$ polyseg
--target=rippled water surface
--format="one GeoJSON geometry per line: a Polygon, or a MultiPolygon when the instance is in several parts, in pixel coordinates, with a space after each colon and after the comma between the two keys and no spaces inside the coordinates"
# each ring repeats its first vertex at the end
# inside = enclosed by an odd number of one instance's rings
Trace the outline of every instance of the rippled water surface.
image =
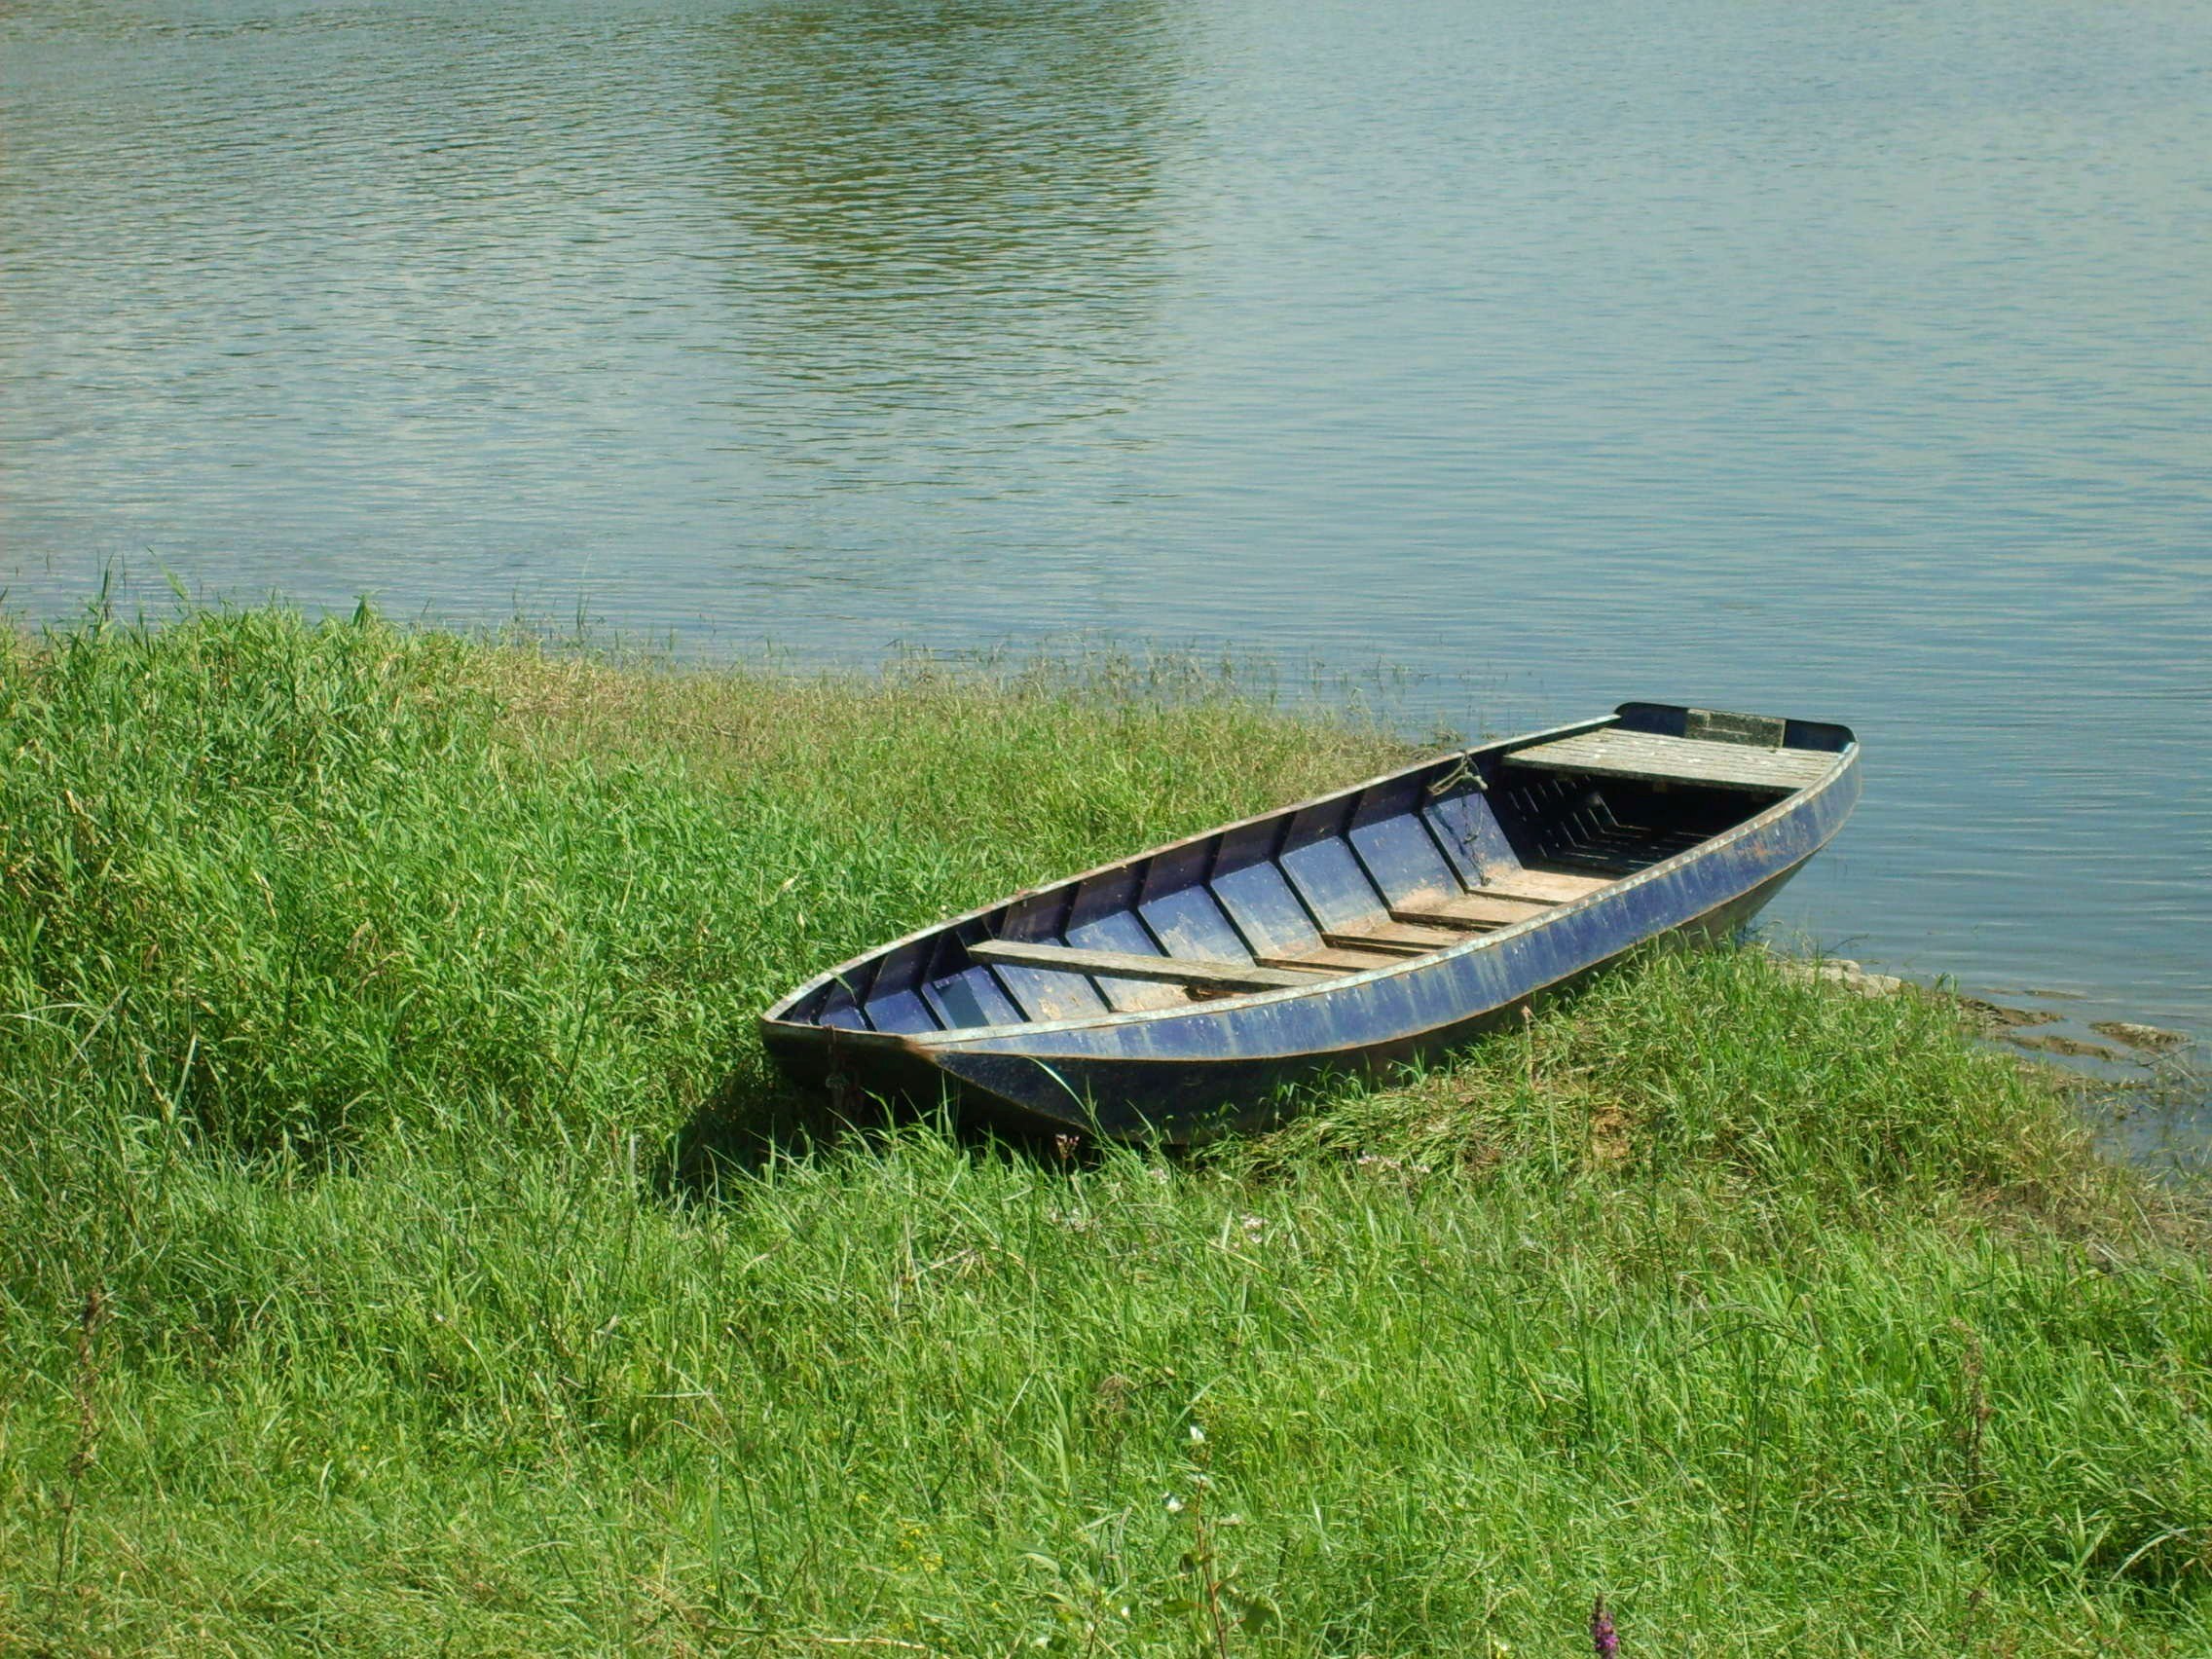
{"type": "Polygon", "coordinates": [[[2212,7],[2002,0],[1898,7],[1272,5],[1157,0],[532,5],[5,2],[0,19],[0,575],[18,613],[71,611],[118,563],[154,593],[164,571],[203,595],[286,594],[459,621],[576,613],[719,654],[771,639],[799,660],[872,660],[893,641],[958,648],[1064,636],[1227,645],[1287,662],[1415,669],[1406,717],[1509,731],[1645,696],[1848,720],[1867,744],[1867,796],[1848,835],[1777,907],[1779,922],[1888,966],[2070,1012],[2212,1029],[2212,7]]]}

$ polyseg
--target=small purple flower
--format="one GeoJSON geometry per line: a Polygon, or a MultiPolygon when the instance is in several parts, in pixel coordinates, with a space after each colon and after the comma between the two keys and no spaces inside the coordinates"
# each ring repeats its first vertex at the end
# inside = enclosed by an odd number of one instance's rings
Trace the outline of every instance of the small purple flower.
{"type": "Polygon", "coordinates": [[[1615,1659],[1619,1650],[1619,1642],[1614,1624],[1603,1597],[1599,1596],[1595,1601],[1591,1623],[1591,1634],[1594,1651],[1598,1659],[1615,1659]]]}

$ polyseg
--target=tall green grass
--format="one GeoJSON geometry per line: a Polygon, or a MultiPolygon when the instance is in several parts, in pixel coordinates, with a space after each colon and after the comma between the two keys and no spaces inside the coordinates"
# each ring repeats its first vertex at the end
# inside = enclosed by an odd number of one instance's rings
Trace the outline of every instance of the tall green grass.
{"type": "Polygon", "coordinates": [[[871,681],[695,673],[254,610],[144,631],[97,623],[5,647],[0,693],[0,1647],[51,1652],[1571,1653],[1602,1592],[1631,1655],[2212,1652],[2212,1309],[2194,1223],[2092,1154],[2055,1090],[1963,1040],[1939,1004],[1854,997],[1784,979],[1757,953],[1656,954],[1458,1059],[1391,1088],[1335,1087],[1279,1134],[1178,1163],[1132,1150],[1063,1159],[962,1142],[925,1122],[721,1164],[703,1152],[790,1114],[752,1032],[758,1008],[803,975],[898,930],[1010,889],[1377,769],[1394,756],[1374,733],[1270,709],[1214,676],[1123,665],[975,677],[917,667],[871,681]]]}

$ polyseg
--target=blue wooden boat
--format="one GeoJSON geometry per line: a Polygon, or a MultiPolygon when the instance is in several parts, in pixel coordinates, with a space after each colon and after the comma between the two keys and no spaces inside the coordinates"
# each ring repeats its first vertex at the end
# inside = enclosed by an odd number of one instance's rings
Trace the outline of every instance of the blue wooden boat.
{"type": "Polygon", "coordinates": [[[1270,1121],[1287,1085],[1320,1070],[1370,1067],[1456,1044],[1650,938],[1686,931],[1724,933],[1741,926],[1839,830],[1859,795],[1858,744],[1843,725],[1632,702],[1609,716],[1452,754],[1075,876],[903,938],[810,979],[762,1016],[765,1047],[800,1082],[929,1103],[948,1099],[998,1126],[1021,1131],[1187,1141],[1270,1121]]]}

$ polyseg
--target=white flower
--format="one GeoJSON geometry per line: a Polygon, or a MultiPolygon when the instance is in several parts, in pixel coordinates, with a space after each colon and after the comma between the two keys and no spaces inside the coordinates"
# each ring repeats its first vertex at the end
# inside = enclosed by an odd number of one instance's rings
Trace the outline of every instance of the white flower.
{"type": "Polygon", "coordinates": [[[1191,1444],[1203,1444],[1206,1438],[1200,1426],[1196,1423],[1191,1423],[1188,1431],[1191,1444]]]}
{"type": "Polygon", "coordinates": [[[1177,1514],[1183,1512],[1185,1505],[1182,1499],[1175,1495],[1169,1493],[1164,1500],[1164,1505],[1167,1512],[1171,1514],[1177,1514]]]}

